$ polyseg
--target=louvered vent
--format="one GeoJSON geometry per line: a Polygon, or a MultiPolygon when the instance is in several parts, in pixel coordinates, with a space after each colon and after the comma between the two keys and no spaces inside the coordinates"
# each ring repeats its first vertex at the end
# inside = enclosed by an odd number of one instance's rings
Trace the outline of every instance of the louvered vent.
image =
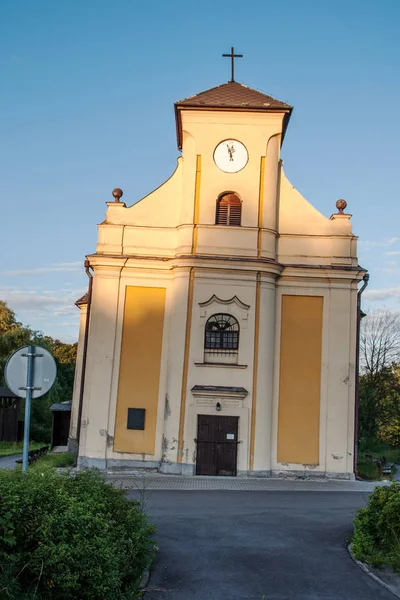
{"type": "Polygon", "coordinates": [[[216,213],[216,224],[222,225],[235,226],[241,226],[241,211],[242,205],[241,201],[238,196],[232,193],[228,193],[221,197],[217,200],[216,213]]]}

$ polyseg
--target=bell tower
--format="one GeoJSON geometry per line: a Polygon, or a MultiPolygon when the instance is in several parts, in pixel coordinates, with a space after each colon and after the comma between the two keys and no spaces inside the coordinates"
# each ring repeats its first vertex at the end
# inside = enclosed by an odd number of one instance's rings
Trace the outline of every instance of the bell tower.
{"type": "Polygon", "coordinates": [[[277,203],[280,162],[280,149],[292,110],[291,106],[233,80],[224,84],[178,102],[175,106],[178,148],[182,150],[183,164],[183,189],[180,219],[182,223],[193,223],[196,230],[192,253],[238,256],[276,260],[277,203]],[[231,194],[237,198],[236,205],[240,202],[240,223],[237,218],[230,221],[218,222],[218,204],[223,196],[231,194]],[[218,225],[231,226],[222,233],[218,225]]]}

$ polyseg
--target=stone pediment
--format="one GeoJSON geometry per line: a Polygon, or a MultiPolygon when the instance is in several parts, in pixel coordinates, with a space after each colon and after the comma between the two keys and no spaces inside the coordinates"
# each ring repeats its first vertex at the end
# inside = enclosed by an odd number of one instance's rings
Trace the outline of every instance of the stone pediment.
{"type": "Polygon", "coordinates": [[[235,304],[242,310],[249,310],[250,306],[240,301],[236,295],[229,299],[225,300],[220,298],[214,294],[210,299],[204,302],[199,303],[199,307],[205,308],[213,304],[219,304],[227,306],[231,304],[235,304]]]}

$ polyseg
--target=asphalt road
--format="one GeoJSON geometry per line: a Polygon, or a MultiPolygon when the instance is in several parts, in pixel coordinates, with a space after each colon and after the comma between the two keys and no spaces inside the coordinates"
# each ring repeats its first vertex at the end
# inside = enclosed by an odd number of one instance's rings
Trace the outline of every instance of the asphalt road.
{"type": "Polygon", "coordinates": [[[0,469],[14,469],[17,465],[16,460],[21,459],[22,459],[22,454],[17,454],[19,455],[14,455],[6,457],[0,457],[0,469]]]}
{"type": "Polygon", "coordinates": [[[145,600],[392,600],[393,596],[364,573],[349,557],[345,544],[352,531],[352,520],[357,509],[366,503],[367,495],[363,493],[339,492],[327,492],[175,491],[148,491],[146,501],[151,518],[158,528],[157,541],[160,549],[151,573],[145,600]]]}

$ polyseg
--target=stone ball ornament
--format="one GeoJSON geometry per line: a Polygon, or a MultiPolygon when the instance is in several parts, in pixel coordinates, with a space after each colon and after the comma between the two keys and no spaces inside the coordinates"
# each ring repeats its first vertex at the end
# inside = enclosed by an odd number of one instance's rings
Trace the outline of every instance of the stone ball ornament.
{"type": "Polygon", "coordinates": [[[123,195],[123,193],[122,189],[119,188],[115,188],[112,192],[112,194],[115,200],[115,202],[119,202],[121,201],[120,199],[123,195]]]}
{"type": "Polygon", "coordinates": [[[338,213],[340,214],[344,214],[344,210],[345,210],[347,206],[347,202],[343,199],[339,199],[336,203],[336,208],[338,209],[338,213]]]}

